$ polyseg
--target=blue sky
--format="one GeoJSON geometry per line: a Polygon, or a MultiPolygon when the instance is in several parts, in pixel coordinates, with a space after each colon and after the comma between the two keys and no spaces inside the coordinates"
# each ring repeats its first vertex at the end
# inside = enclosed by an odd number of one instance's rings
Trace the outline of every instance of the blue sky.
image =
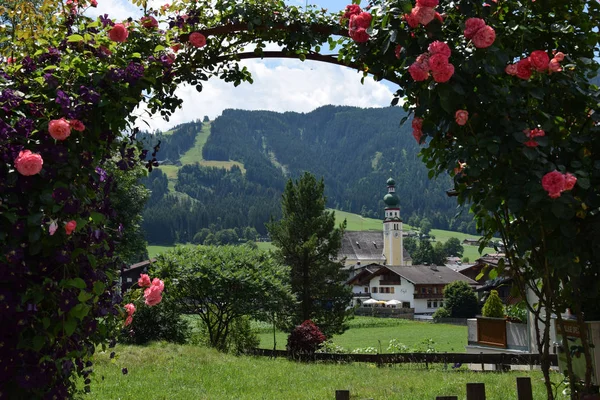
{"type": "MultiPolygon", "coordinates": [[[[235,88],[230,84],[215,79],[205,82],[203,93],[197,93],[194,87],[184,86],[178,88],[178,94],[185,100],[182,108],[175,113],[167,123],[158,116],[143,119],[154,129],[166,130],[171,126],[208,115],[211,120],[218,117],[225,108],[260,110],[309,112],[318,107],[326,104],[347,105],[363,107],[380,107],[389,105],[395,88],[388,84],[375,82],[371,79],[365,79],[365,84],[361,85],[360,80],[361,76],[357,71],[338,66],[311,61],[301,62],[297,60],[284,59],[267,61],[257,60],[248,60],[241,62],[252,72],[254,84],[243,84],[235,88]]],[[[131,17],[141,17],[141,12],[127,0],[98,0],[98,7],[92,16],[107,13],[112,19],[121,20],[131,17]]],[[[352,0],[308,0],[308,3],[336,12],[343,9],[352,0]]],[[[306,0],[286,0],[289,5],[304,6],[306,0]]],[[[151,6],[158,7],[170,0],[150,0],[151,6]]],[[[143,129],[148,129],[148,124],[141,122],[137,125],[143,129]]],[[[143,108],[137,112],[144,116],[143,108]]]]}

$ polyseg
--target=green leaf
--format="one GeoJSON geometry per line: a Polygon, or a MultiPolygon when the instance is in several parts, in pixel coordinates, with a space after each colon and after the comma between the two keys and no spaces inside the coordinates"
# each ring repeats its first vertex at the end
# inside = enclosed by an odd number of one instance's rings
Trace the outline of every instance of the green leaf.
{"type": "Polygon", "coordinates": [[[69,314],[74,317],[80,319],[78,320],[83,320],[84,317],[89,313],[90,309],[91,308],[87,305],[83,304],[78,304],[70,310],[69,314]]]}
{"type": "Polygon", "coordinates": [[[87,286],[86,285],[85,281],[81,278],[78,277],[78,278],[71,279],[65,282],[65,285],[81,289],[83,289],[87,286]]]}
{"type": "Polygon", "coordinates": [[[93,291],[96,295],[100,295],[103,294],[106,287],[105,283],[101,281],[95,281],[93,287],[93,291]]]}
{"type": "Polygon", "coordinates": [[[586,190],[590,188],[590,182],[589,178],[578,178],[577,183],[578,186],[586,190]]]}
{"type": "Polygon", "coordinates": [[[75,331],[77,324],[76,320],[73,318],[69,318],[64,322],[63,327],[64,331],[67,336],[71,336],[75,331]]]}
{"type": "Polygon", "coordinates": [[[78,301],[82,303],[86,302],[93,297],[93,294],[90,293],[84,290],[82,290],[78,296],[78,301]]]}
{"type": "Polygon", "coordinates": [[[498,276],[498,272],[495,268],[490,270],[488,275],[490,279],[496,279],[498,276]]]}
{"type": "Polygon", "coordinates": [[[90,216],[93,221],[94,222],[98,224],[104,222],[105,218],[104,214],[102,214],[98,212],[91,212],[90,216]]]}
{"type": "Polygon", "coordinates": [[[75,34],[68,36],[67,39],[68,42],[80,42],[84,40],[83,36],[76,34],[75,34]]]}
{"type": "Polygon", "coordinates": [[[154,49],[154,51],[155,53],[165,50],[165,46],[159,45],[157,45],[154,49]]]}
{"type": "Polygon", "coordinates": [[[45,344],[46,338],[43,336],[38,335],[33,338],[33,349],[37,352],[39,352],[45,344]]]}

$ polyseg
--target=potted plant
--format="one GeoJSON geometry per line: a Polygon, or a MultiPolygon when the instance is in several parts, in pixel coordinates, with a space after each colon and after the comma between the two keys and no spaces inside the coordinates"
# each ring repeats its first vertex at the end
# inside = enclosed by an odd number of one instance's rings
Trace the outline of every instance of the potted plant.
{"type": "Polygon", "coordinates": [[[477,341],[480,343],[492,346],[506,348],[507,346],[506,321],[505,317],[504,306],[496,290],[492,290],[482,309],[482,316],[477,318],[477,341]]]}

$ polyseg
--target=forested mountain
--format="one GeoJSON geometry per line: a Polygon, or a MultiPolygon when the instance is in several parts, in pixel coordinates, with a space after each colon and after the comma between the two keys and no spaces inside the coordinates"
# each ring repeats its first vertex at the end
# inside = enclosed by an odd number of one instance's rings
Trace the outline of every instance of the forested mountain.
{"type": "MultiPolygon", "coordinates": [[[[229,165],[229,170],[197,164],[177,166],[177,177],[169,193],[167,177],[158,168],[144,180],[153,195],[144,214],[144,226],[150,243],[167,243],[205,240],[207,230],[202,235],[196,236],[204,228],[215,235],[221,230],[237,228],[238,236],[243,237],[243,228],[251,227],[261,234],[267,233],[264,226],[272,214],[276,219],[280,214],[280,200],[285,182],[290,178],[295,179],[308,170],[319,178],[324,177],[329,207],[377,218],[383,217],[383,197],[386,192],[385,182],[391,175],[397,182],[396,190],[401,200],[401,214],[404,220],[414,225],[419,219],[428,218],[434,228],[474,232],[474,224],[468,215],[454,221],[457,201],[447,197],[445,191],[453,186],[447,176],[434,180],[428,180],[427,170],[417,155],[419,149],[411,134],[410,123],[399,126],[405,112],[398,108],[363,109],[351,107],[325,106],[308,113],[228,110],[210,124],[210,133],[202,149],[203,164],[210,160],[226,162],[237,161],[243,165],[245,173],[238,167],[229,165]]],[[[180,125],[168,135],[144,136],[150,148],[152,141],[162,140],[159,159],[169,164],[180,165],[180,157],[195,144],[192,139],[202,130],[202,123],[198,121],[180,125]]]]}

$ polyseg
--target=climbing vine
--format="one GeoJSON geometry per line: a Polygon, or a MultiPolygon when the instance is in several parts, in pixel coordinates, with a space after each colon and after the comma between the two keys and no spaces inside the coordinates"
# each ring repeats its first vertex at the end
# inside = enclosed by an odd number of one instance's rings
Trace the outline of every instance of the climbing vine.
{"type": "MultiPolygon", "coordinates": [[[[141,20],[116,21],[105,15],[92,20],[83,14],[97,0],[15,2],[0,9],[5,23],[0,44],[3,60],[0,76],[0,297],[2,330],[0,334],[0,398],[70,398],[77,390],[76,380],[83,377],[82,391],[89,390],[90,358],[98,347],[109,345],[115,333],[134,312],[122,305],[117,282],[121,265],[114,252],[122,224],[107,195],[119,184],[105,169],[109,161],[125,172],[141,164],[150,169],[157,165],[152,155],[138,149],[135,139],[136,107],[144,101],[149,111],[167,118],[182,104],[174,90],[184,82],[201,89],[211,76],[237,85],[253,79],[239,60],[256,57],[292,57],[345,65],[399,85],[391,105],[402,105],[412,116],[413,135],[423,147],[421,154],[432,176],[449,172],[454,178],[454,192],[460,204],[469,204],[486,239],[500,232],[507,249],[504,267],[523,288],[534,291],[547,311],[529,305],[539,320],[547,322],[552,311],[559,316],[569,306],[581,325],[597,311],[588,306],[598,303],[598,271],[600,231],[600,145],[597,86],[591,82],[597,74],[599,3],[573,0],[514,1],[372,0],[366,5],[352,4],[335,14],[311,6],[305,11],[278,1],[250,0],[178,1],[153,11],[141,0],[132,1],[145,11],[141,20]],[[279,44],[279,51],[265,51],[267,42],[279,44]]],[[[588,366],[582,390],[569,369],[572,393],[589,390],[591,383],[590,343],[582,343],[588,366]]],[[[547,355],[549,342],[539,341],[540,351],[547,355]]],[[[553,396],[548,378],[548,397],[553,396]]]]}

